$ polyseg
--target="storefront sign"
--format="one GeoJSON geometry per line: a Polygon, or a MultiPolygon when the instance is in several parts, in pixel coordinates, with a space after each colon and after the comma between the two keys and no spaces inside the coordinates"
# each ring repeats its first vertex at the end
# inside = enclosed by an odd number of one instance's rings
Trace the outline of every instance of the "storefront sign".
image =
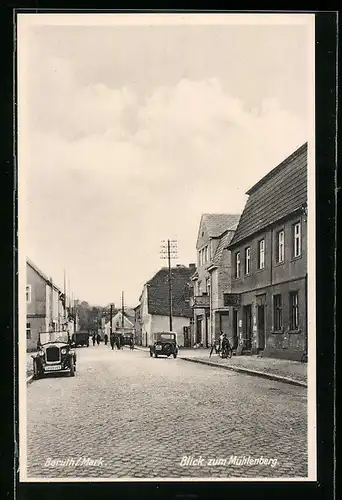
{"type": "Polygon", "coordinates": [[[192,308],[199,309],[203,309],[210,308],[210,301],[209,296],[202,295],[204,296],[194,296],[193,299],[192,304],[192,308]]]}
{"type": "Polygon", "coordinates": [[[241,301],[241,297],[240,294],[226,293],[224,295],[224,305],[227,306],[240,306],[241,301]]]}

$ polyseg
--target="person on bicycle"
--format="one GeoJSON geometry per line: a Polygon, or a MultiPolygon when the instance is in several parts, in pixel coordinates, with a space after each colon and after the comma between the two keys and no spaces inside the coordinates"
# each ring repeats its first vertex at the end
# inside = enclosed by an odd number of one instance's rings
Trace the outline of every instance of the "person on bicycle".
{"type": "Polygon", "coordinates": [[[221,349],[222,355],[223,355],[227,356],[229,352],[230,350],[231,352],[231,348],[230,344],[229,339],[228,339],[226,334],[223,334],[223,338],[221,344],[221,349]]]}
{"type": "Polygon", "coordinates": [[[226,334],[225,335],[221,329],[219,340],[219,353],[222,349],[222,345],[224,337],[226,334]]]}

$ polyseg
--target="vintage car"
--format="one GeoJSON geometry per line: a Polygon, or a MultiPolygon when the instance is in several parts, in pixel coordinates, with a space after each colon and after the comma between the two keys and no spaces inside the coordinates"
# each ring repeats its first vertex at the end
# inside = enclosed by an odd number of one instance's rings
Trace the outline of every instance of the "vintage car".
{"type": "Polygon", "coordinates": [[[123,344],[124,346],[128,346],[132,348],[133,345],[134,347],[134,337],[133,333],[127,333],[127,332],[123,334],[123,344]]]}
{"type": "Polygon", "coordinates": [[[72,335],[72,341],[75,343],[76,347],[79,346],[84,346],[89,347],[89,333],[87,332],[77,332],[72,335]]]}
{"type": "Polygon", "coordinates": [[[67,374],[72,377],[75,377],[76,365],[76,357],[75,344],[71,341],[67,332],[54,332],[49,341],[40,344],[39,352],[32,355],[33,361],[33,378],[38,379],[44,377],[45,375],[59,373],[67,374]]]}
{"type": "Polygon", "coordinates": [[[176,358],[178,353],[178,348],[176,338],[176,333],[172,332],[158,332],[154,334],[154,343],[150,347],[150,357],[154,357],[156,358],[161,355],[169,357],[169,356],[173,355],[174,358],[176,358]]]}

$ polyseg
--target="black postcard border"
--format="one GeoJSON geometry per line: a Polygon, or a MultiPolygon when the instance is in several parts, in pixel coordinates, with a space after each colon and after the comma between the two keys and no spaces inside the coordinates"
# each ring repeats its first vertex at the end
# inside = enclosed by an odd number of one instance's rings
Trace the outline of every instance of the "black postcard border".
{"type": "MultiPolygon", "coordinates": [[[[237,495],[243,498],[261,499],[266,495],[276,495],[280,500],[294,493],[310,495],[311,499],[335,498],[335,408],[336,312],[337,220],[337,156],[336,92],[337,12],[316,12],[316,183],[317,279],[317,415],[318,479],[317,483],[301,482],[177,482],[52,483],[19,483],[18,474],[18,373],[14,371],[14,359],[18,360],[17,301],[18,290],[17,269],[17,195],[16,126],[16,96],[14,84],[15,66],[15,28],[16,14],[20,12],[47,12],[51,13],[64,11],[68,13],[84,11],[91,13],[99,12],[99,8],[88,9],[87,2],[73,2],[73,6],[60,3],[58,9],[49,1],[28,5],[8,3],[1,15],[4,53],[1,59],[2,109],[5,125],[1,137],[4,148],[2,176],[2,209],[4,234],[1,247],[5,281],[2,336],[3,345],[2,368],[7,372],[0,385],[3,404],[2,425],[5,435],[2,441],[4,451],[1,472],[1,482],[4,498],[13,498],[21,500],[74,497],[81,494],[89,498],[141,498],[199,499],[211,497],[222,498],[237,495]]],[[[190,12],[186,9],[145,10],[127,9],[127,5],[116,5],[117,12],[185,12],[190,12]]],[[[285,9],[261,12],[315,12],[302,10],[290,11],[285,9]]],[[[192,13],[210,13],[214,10],[197,10],[192,13]]],[[[101,10],[101,12],[115,12],[115,10],[101,10]]],[[[251,10],[242,10],[236,12],[247,13],[251,10]]]]}

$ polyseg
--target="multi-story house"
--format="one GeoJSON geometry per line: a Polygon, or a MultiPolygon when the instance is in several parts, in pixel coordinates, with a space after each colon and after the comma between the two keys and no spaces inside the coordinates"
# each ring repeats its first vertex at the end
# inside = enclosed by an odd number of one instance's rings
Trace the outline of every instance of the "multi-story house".
{"type": "Polygon", "coordinates": [[[265,176],[247,192],[248,198],[235,234],[229,246],[233,257],[232,297],[237,305],[233,308],[233,334],[239,337],[239,352],[262,352],[266,355],[298,360],[306,349],[307,335],[307,145],[306,143],[265,176]]]}
{"type": "Polygon", "coordinates": [[[225,304],[223,294],[230,291],[230,252],[227,248],[237,226],[240,215],[234,214],[203,214],[200,222],[197,241],[197,270],[191,278],[193,285],[193,294],[192,305],[194,312],[194,322],[192,344],[208,347],[219,334],[221,330],[229,332],[229,311],[225,304]]]}
{"type": "Polygon", "coordinates": [[[65,308],[65,300],[63,292],[53,283],[52,279],[47,277],[29,258],[26,262],[26,320],[26,331],[27,349],[32,350],[36,349],[40,334],[66,329],[67,319],[65,308]]]}
{"type": "MultiPolygon", "coordinates": [[[[170,326],[169,323],[169,272],[168,268],[162,268],[145,284],[140,299],[140,317],[142,345],[147,346],[153,342],[153,333],[160,331],[169,331],[170,326]]],[[[172,330],[177,333],[177,341],[179,346],[187,345],[190,328],[190,323],[192,316],[192,310],[190,306],[189,287],[190,276],[194,273],[196,266],[190,263],[189,267],[180,265],[171,268],[172,284],[172,330]]]]}

